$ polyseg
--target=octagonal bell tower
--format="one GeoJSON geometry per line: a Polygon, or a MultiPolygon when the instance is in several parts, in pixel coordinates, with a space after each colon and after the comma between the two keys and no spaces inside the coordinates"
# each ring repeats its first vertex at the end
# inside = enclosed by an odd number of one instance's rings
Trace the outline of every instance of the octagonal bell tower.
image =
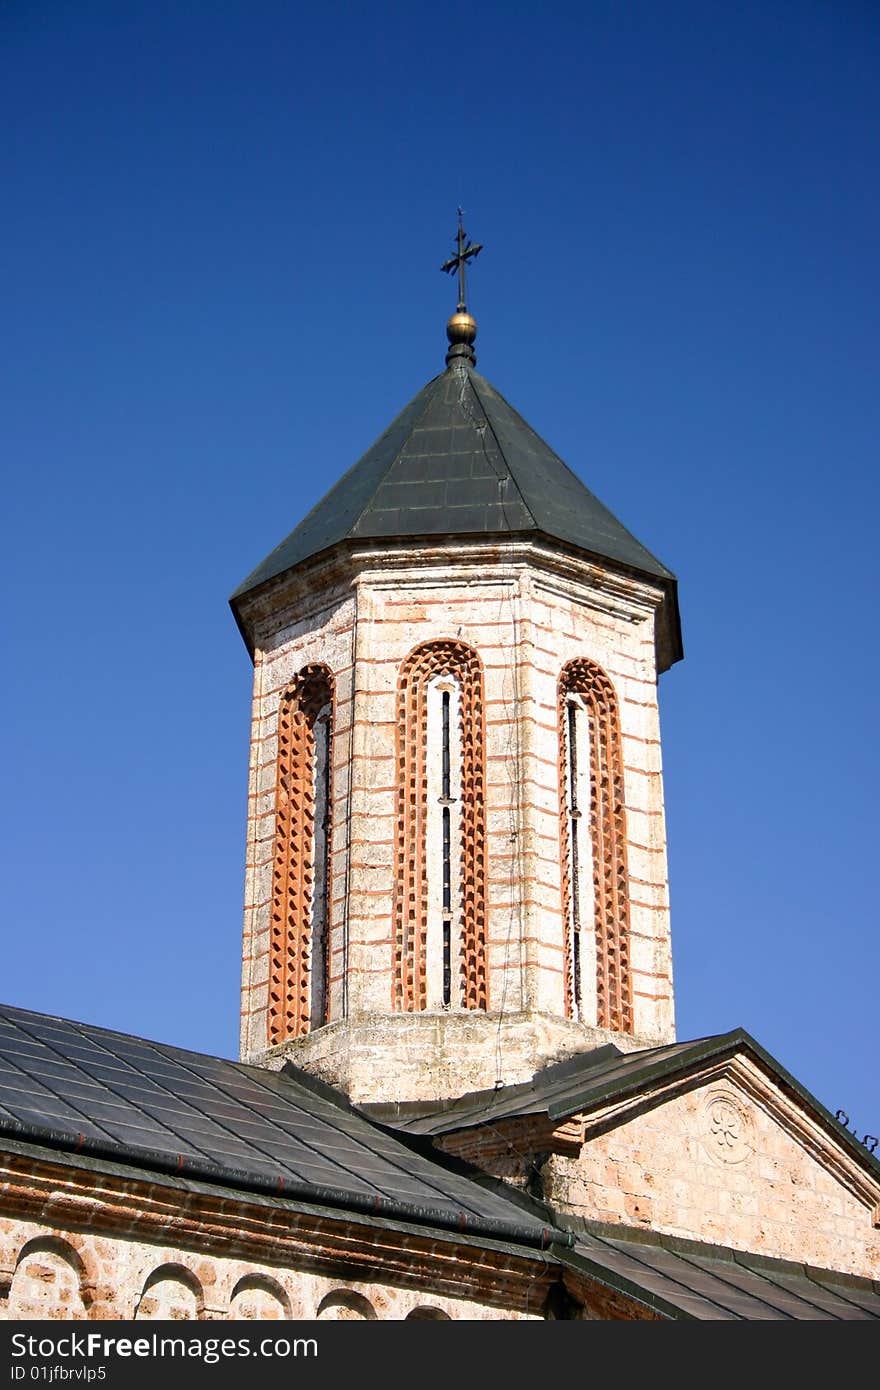
{"type": "Polygon", "coordinates": [[[450,320],[446,370],[421,390],[361,459],[234,593],[231,605],[255,662],[241,1017],[241,1057],[274,1068],[290,1060],[345,1089],[355,1101],[433,1099],[527,1079],[552,1060],[612,1041],[626,1051],[675,1039],[656,676],[682,656],[675,579],[614,517],[475,368],[476,325],[464,306],[462,261],[452,258],[461,274],[458,312],[450,320]]]}

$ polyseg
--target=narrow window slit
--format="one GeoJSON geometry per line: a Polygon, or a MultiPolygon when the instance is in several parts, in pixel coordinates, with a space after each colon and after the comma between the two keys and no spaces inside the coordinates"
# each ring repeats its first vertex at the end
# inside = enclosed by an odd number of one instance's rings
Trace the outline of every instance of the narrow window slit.
{"type": "Polygon", "coordinates": [[[329,938],[329,883],[328,864],[331,784],[330,713],[329,705],[316,718],[314,728],[314,803],[317,810],[314,840],[314,900],[312,912],[311,951],[311,995],[310,1024],[312,1028],[321,1026],[327,1021],[329,938]]]}
{"type": "Polygon", "coordinates": [[[447,919],[443,923],[443,990],[442,997],[444,1006],[448,1007],[451,1002],[451,921],[447,919]]]}
{"type": "Polygon", "coordinates": [[[442,795],[447,800],[450,796],[450,694],[449,690],[443,690],[442,695],[442,795]]]}
{"type": "Polygon", "coordinates": [[[577,708],[571,700],[568,705],[568,738],[567,742],[568,764],[570,864],[571,883],[569,928],[571,937],[573,1000],[576,1018],[580,1016],[582,1004],[580,896],[580,856],[578,842],[578,823],[580,816],[578,805],[578,727],[577,708]]]}
{"type": "Polygon", "coordinates": [[[444,914],[448,914],[451,909],[451,836],[450,809],[448,805],[442,808],[442,893],[444,914]]]}

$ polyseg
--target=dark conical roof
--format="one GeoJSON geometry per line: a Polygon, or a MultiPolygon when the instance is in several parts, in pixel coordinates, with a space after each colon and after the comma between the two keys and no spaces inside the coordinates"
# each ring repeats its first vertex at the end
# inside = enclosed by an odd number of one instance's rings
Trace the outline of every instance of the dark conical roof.
{"type": "MultiPolygon", "coordinates": [[[[232,596],[232,604],[271,579],[343,541],[444,536],[543,535],[674,587],[674,576],[608,510],[500,394],[471,365],[459,360],[423,388],[370,448],[270,555],[249,575],[232,596]]],[[[680,653],[680,637],[673,641],[674,661],[680,653]]]]}

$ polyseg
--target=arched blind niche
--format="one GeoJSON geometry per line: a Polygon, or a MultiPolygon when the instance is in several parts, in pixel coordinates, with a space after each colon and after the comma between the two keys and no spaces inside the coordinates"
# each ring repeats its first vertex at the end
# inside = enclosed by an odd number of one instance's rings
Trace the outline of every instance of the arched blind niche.
{"type": "Polygon", "coordinates": [[[404,661],[397,686],[397,807],[398,811],[394,924],[393,1006],[399,1010],[487,1008],[484,696],[482,667],[476,652],[462,642],[441,640],[418,646],[404,661]]]}
{"type": "Polygon", "coordinates": [[[618,704],[612,684],[600,667],[588,659],[576,659],[565,665],[558,683],[560,838],[565,939],[565,1005],[567,1016],[591,1023],[591,983],[595,979],[595,1026],[631,1033],[633,1016],[629,952],[629,914],[623,769],[618,704]]]}
{"type": "Polygon", "coordinates": [[[269,979],[268,1037],[271,1045],[313,1030],[327,1021],[329,1002],[329,914],[331,871],[332,749],[334,690],[332,674],[325,665],[306,665],[282,696],[279,711],[269,979]]]}

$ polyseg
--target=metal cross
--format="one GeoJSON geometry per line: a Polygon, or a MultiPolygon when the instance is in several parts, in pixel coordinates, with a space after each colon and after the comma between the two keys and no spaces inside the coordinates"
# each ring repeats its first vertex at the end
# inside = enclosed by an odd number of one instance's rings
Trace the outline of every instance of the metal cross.
{"type": "Polygon", "coordinates": [[[476,257],[482,248],[482,244],[469,242],[463,227],[463,210],[459,207],[458,211],[457,254],[446,261],[441,267],[442,272],[451,273],[457,269],[459,284],[459,301],[457,307],[457,312],[466,312],[465,281],[465,267],[468,260],[476,257]]]}

